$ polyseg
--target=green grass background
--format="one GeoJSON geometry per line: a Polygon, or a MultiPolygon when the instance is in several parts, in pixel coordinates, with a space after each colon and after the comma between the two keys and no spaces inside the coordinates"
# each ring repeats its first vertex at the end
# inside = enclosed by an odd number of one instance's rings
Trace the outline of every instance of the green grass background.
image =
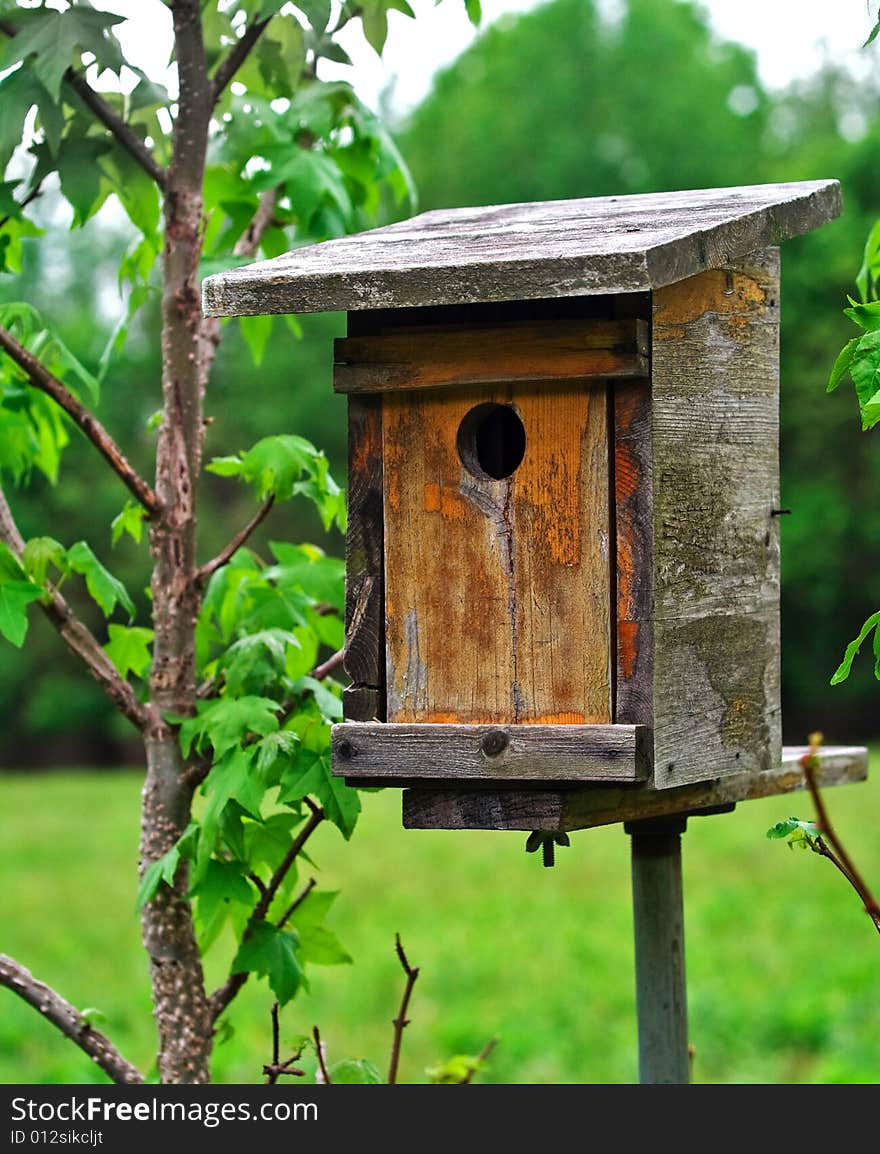
{"type": "MultiPolygon", "coordinates": [[[[364,795],[364,816],[349,845],[331,828],[315,836],[313,853],[321,886],[342,891],[329,921],[356,960],[354,965],[311,969],[311,989],[286,1007],[282,1022],[286,1040],[320,1025],[331,1059],[368,1057],[384,1069],[402,980],[392,948],[398,930],[412,961],[421,967],[403,1052],[400,1081],[425,1082],[425,1067],[456,1053],[475,1053],[494,1034],[500,1041],[482,1081],[526,1083],[625,1083],[637,1080],[628,840],[619,827],[577,833],[553,870],[544,870],[520,834],[403,831],[398,792],[364,795]]],[[[800,795],[744,804],[733,814],[692,820],[684,842],[690,1034],[695,1050],[695,1081],[710,1083],[874,1083],[880,1080],[880,941],[856,899],[826,860],[765,839],[766,828],[788,815],[810,816],[809,802],[800,795]]],[[[131,1060],[149,1069],[155,1052],[147,977],[134,907],[139,781],[134,773],[0,776],[0,950],[18,958],[80,1007],[97,1007],[106,1017],[100,1024],[131,1060]]],[[[60,1083],[104,1080],[85,1057],[8,991],[0,989],[0,1083],[60,1083]]],[[[252,980],[235,1005],[233,1037],[216,1049],[215,1080],[234,1083],[257,1082],[270,1045],[268,988],[252,980]]],[[[880,763],[875,756],[874,781],[828,792],[832,814],[867,876],[880,885],[880,763]]],[[[210,982],[220,981],[229,943],[220,940],[207,958],[210,982]]]]}

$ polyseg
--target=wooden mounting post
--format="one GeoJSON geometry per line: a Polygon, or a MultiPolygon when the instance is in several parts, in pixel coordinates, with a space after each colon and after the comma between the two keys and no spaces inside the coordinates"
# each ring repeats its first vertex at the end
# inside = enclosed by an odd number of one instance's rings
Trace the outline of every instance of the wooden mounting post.
{"type": "Polygon", "coordinates": [[[680,816],[656,820],[626,822],[625,829],[632,839],[632,877],[640,1084],[690,1084],[690,1066],[688,1040],[681,849],[681,835],[686,827],[687,817],[680,816]]]}

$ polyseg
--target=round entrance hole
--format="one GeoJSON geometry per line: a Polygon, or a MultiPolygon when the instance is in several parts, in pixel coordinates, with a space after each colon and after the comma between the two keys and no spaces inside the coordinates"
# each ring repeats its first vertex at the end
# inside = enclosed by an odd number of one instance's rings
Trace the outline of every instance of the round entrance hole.
{"type": "Polygon", "coordinates": [[[511,476],[522,462],[526,445],[525,429],[521,419],[511,404],[483,403],[470,410],[461,421],[457,436],[457,447],[462,463],[472,475],[478,478],[500,480],[511,476]]]}

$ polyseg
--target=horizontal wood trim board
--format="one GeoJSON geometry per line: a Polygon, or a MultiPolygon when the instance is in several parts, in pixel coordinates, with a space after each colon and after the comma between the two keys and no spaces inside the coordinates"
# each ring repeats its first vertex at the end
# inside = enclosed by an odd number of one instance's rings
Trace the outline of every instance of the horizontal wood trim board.
{"type": "MultiPolygon", "coordinates": [[[[742,774],[672,789],[590,787],[565,790],[526,788],[511,789],[415,788],[403,793],[403,826],[412,829],[472,829],[572,831],[623,822],[692,814],[745,801],[782,795],[806,789],[800,759],[807,749],[787,746],[783,751],[781,763],[766,772],[742,774]]],[[[860,782],[868,775],[868,750],[863,747],[827,747],[819,752],[817,782],[823,788],[860,782]]]]}
{"type": "Polygon", "coordinates": [[[363,778],[390,784],[400,781],[469,781],[531,783],[637,782],[649,773],[648,727],[619,725],[510,725],[380,724],[344,723],[332,727],[332,773],[355,782],[363,778]]]}
{"type": "Polygon", "coordinates": [[[640,378],[649,375],[649,339],[647,322],[638,319],[600,320],[582,319],[460,330],[408,330],[373,336],[339,338],[335,343],[334,389],[344,393],[367,393],[457,385],[572,380],[587,378],[640,378]]]}

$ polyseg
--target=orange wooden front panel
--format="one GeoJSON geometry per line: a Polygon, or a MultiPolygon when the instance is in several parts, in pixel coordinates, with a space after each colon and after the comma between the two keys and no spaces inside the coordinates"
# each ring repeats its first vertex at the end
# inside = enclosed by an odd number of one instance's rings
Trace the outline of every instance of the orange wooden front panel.
{"type": "Polygon", "coordinates": [[[387,393],[383,398],[388,722],[608,723],[611,719],[610,573],[607,393],[603,382],[568,381],[563,385],[510,385],[387,393]],[[525,428],[525,455],[513,475],[503,480],[475,477],[460,460],[456,437],[463,418],[474,406],[488,402],[512,403],[525,428]]]}

